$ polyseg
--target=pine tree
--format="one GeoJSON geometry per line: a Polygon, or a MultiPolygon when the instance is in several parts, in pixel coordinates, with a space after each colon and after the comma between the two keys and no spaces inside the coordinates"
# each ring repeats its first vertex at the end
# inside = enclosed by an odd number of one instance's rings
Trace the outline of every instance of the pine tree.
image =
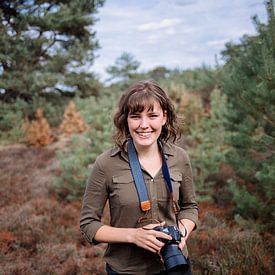
{"type": "Polygon", "coordinates": [[[110,79],[108,80],[112,80],[114,79],[125,82],[134,77],[140,65],[140,62],[136,60],[135,59],[133,55],[127,52],[123,52],[121,56],[116,59],[115,64],[116,65],[109,66],[106,70],[107,73],[111,75],[110,79]]]}
{"type": "Polygon", "coordinates": [[[85,122],[83,118],[81,116],[76,110],[75,103],[72,101],[70,101],[65,111],[64,115],[64,119],[61,124],[60,127],[61,132],[65,134],[66,135],[70,135],[76,133],[81,133],[87,130],[88,130],[88,126],[85,122]]]}
{"type": "MultiPolygon", "coordinates": [[[[246,192],[246,197],[251,199],[249,204],[246,202],[245,208],[241,206],[242,200],[238,200],[239,209],[246,209],[242,214],[269,220],[274,207],[271,202],[274,197],[274,190],[275,174],[274,170],[275,162],[275,53],[275,21],[273,0],[266,2],[268,14],[268,20],[267,24],[260,23],[256,15],[253,19],[258,33],[256,36],[244,36],[239,44],[227,43],[226,49],[223,53],[226,63],[223,69],[221,85],[223,90],[227,96],[229,109],[228,116],[227,130],[231,132],[230,141],[234,149],[228,156],[228,160],[234,167],[239,177],[249,184],[240,188],[242,194],[246,192]]],[[[241,192],[235,192],[236,195],[241,192]]]]}
{"type": "Polygon", "coordinates": [[[44,118],[43,110],[39,108],[39,109],[36,110],[35,116],[35,120],[31,122],[27,121],[23,126],[24,130],[25,130],[26,140],[28,144],[37,147],[44,146],[50,144],[54,141],[54,137],[51,130],[49,125],[45,117],[44,118]]]}
{"type": "Polygon", "coordinates": [[[98,83],[95,79],[94,75],[88,69],[92,64],[95,56],[94,51],[99,47],[93,27],[96,21],[94,15],[99,7],[103,6],[104,0],[69,0],[65,1],[59,0],[17,0],[13,1],[5,0],[1,0],[0,6],[0,99],[9,102],[16,98],[21,98],[25,100],[30,101],[35,94],[42,95],[53,93],[58,93],[72,95],[79,90],[81,96],[85,96],[96,93],[98,89],[98,83]]]}

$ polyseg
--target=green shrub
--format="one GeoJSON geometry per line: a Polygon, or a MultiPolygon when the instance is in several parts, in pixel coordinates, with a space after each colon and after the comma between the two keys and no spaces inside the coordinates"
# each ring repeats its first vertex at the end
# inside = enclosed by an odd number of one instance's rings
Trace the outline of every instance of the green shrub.
{"type": "Polygon", "coordinates": [[[229,180],[229,188],[233,195],[233,202],[234,200],[236,206],[235,208],[235,212],[239,214],[241,214],[242,217],[247,218],[253,217],[255,218],[259,217],[259,216],[263,209],[263,205],[260,200],[257,199],[255,195],[253,195],[249,192],[245,186],[240,186],[231,180],[230,182],[229,180]]]}
{"type": "Polygon", "coordinates": [[[22,127],[24,122],[26,118],[33,119],[35,112],[38,108],[42,108],[44,110],[44,114],[51,127],[58,127],[62,120],[65,106],[68,100],[61,100],[60,98],[55,101],[48,101],[44,98],[36,96],[31,102],[27,102],[21,99],[18,99],[11,103],[0,102],[0,143],[5,144],[20,142],[24,142],[24,132],[22,127]]]}
{"type": "Polygon", "coordinates": [[[275,159],[274,153],[275,149],[275,123],[274,119],[275,109],[275,64],[274,60],[275,46],[275,19],[273,1],[267,1],[268,20],[266,24],[260,23],[257,17],[253,18],[258,33],[254,36],[244,36],[239,44],[227,43],[223,55],[226,62],[221,72],[220,83],[222,91],[227,95],[228,103],[228,109],[226,125],[227,132],[230,132],[229,139],[232,148],[226,157],[228,162],[233,166],[237,176],[241,179],[237,183],[241,183],[246,185],[246,190],[249,185],[249,195],[241,185],[238,190],[244,197],[246,203],[265,206],[253,211],[246,212],[245,205],[239,205],[245,201],[237,203],[237,211],[247,217],[258,218],[267,223],[271,223],[270,217],[274,216],[274,198],[275,194],[274,189],[275,175],[274,171],[275,159]],[[256,202],[254,198],[258,198],[256,202]]]}
{"type": "Polygon", "coordinates": [[[17,100],[14,104],[10,104],[2,102],[0,102],[0,142],[4,144],[11,143],[19,142],[23,140],[24,136],[24,134],[22,126],[24,122],[25,111],[27,108],[27,104],[25,101],[21,100],[17,100]]]}
{"type": "Polygon", "coordinates": [[[223,124],[226,112],[226,98],[220,91],[216,89],[211,94],[210,100],[211,108],[208,115],[203,117],[190,127],[190,138],[195,141],[195,146],[188,149],[190,156],[193,168],[194,180],[198,194],[209,199],[212,191],[213,183],[205,181],[211,175],[219,172],[220,165],[225,162],[225,156],[230,147],[226,143],[226,134],[223,124]]]}
{"type": "Polygon", "coordinates": [[[80,113],[90,128],[84,135],[72,137],[71,142],[67,150],[58,152],[58,157],[60,161],[61,173],[55,180],[54,185],[59,194],[69,200],[79,199],[83,194],[88,176],[90,172],[89,168],[93,163],[98,155],[112,146],[112,141],[113,127],[112,116],[115,104],[117,99],[115,94],[107,94],[97,98],[93,97],[84,99],[76,98],[76,108],[80,113]]]}

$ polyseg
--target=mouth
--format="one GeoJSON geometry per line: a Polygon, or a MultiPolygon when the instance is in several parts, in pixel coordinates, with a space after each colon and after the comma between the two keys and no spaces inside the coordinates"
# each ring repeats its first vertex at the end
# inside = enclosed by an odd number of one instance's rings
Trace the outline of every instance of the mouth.
{"type": "Polygon", "coordinates": [[[138,135],[139,136],[143,138],[146,138],[150,136],[153,132],[154,131],[149,131],[151,132],[136,132],[138,135]]]}

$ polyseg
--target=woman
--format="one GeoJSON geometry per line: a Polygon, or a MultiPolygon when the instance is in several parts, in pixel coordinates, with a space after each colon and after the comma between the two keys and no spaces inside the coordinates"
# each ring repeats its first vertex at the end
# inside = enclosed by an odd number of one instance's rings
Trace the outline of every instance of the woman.
{"type": "Polygon", "coordinates": [[[117,146],[113,149],[109,150],[98,156],[93,167],[84,195],[80,221],[81,232],[90,243],[96,244],[102,242],[108,243],[108,247],[105,253],[106,269],[108,274],[191,274],[190,264],[187,272],[173,273],[168,273],[165,269],[163,249],[174,238],[169,234],[155,228],[164,228],[168,226],[177,225],[182,235],[177,245],[184,255],[188,257],[186,242],[190,233],[196,228],[198,217],[198,208],[195,198],[190,162],[186,152],[169,141],[175,141],[178,134],[176,124],[176,115],[172,103],[164,91],[155,82],[150,81],[140,81],[128,89],[122,96],[119,102],[117,111],[114,117],[114,123],[117,129],[115,136],[117,146]],[[140,195],[133,173],[138,169],[133,168],[129,160],[131,147],[136,155],[141,168],[142,180],[149,197],[144,210],[141,206],[140,195]],[[104,225],[101,221],[103,210],[107,200],[109,201],[110,213],[110,225],[104,225]],[[174,204],[178,209],[176,214],[174,210],[174,204]],[[167,186],[169,180],[172,187],[167,186]],[[168,169],[164,170],[165,164],[168,169]]]}

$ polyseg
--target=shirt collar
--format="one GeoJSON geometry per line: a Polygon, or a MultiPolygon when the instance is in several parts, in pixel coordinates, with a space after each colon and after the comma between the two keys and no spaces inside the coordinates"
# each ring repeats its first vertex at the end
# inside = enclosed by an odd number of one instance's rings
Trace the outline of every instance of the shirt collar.
{"type": "MultiPolygon", "coordinates": [[[[123,150],[118,146],[117,146],[111,150],[111,157],[113,157],[118,154],[120,153],[122,156],[123,157],[128,161],[127,148],[127,146],[125,146],[125,150],[123,150]]],[[[172,156],[174,155],[174,151],[171,144],[164,142],[166,143],[162,143],[163,145],[163,149],[164,153],[168,158],[168,156],[172,156]]]]}
{"type": "Polygon", "coordinates": [[[111,157],[113,157],[117,155],[118,154],[120,154],[123,158],[125,161],[129,162],[127,150],[126,142],[124,142],[122,146],[124,146],[125,150],[124,150],[120,147],[118,146],[114,147],[111,151],[111,157]]]}
{"type": "Polygon", "coordinates": [[[115,156],[117,154],[122,151],[120,147],[116,146],[118,147],[113,148],[111,151],[111,157],[115,156]]]}
{"type": "Polygon", "coordinates": [[[175,153],[173,148],[171,144],[172,143],[165,143],[167,142],[163,143],[163,151],[165,155],[170,156],[174,156],[174,152],[175,153]]]}

